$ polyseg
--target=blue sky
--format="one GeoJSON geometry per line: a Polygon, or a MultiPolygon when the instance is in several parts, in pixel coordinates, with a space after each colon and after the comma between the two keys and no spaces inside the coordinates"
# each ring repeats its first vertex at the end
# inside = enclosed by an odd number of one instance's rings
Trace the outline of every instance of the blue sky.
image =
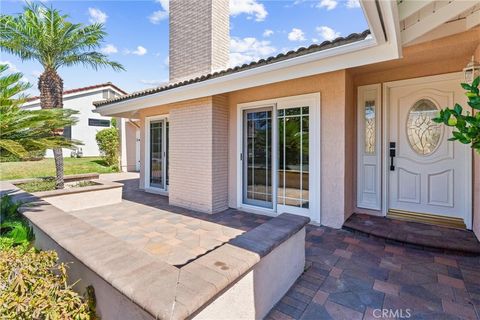
{"type": "MultiPolygon", "coordinates": [[[[126,68],[126,72],[116,72],[106,69],[96,71],[79,67],[59,69],[60,74],[64,80],[65,89],[75,88],[110,81],[129,92],[155,86],[168,81],[168,0],[134,1],[61,1],[51,0],[42,2],[51,5],[69,15],[72,22],[89,24],[94,21],[104,23],[108,34],[101,48],[110,58],[123,64],[126,68]]],[[[360,32],[368,28],[363,13],[356,0],[272,0],[268,1],[254,0],[230,0],[231,65],[240,64],[315,43],[356,32],[360,32]]],[[[11,64],[18,71],[23,72],[26,79],[33,84],[30,94],[37,94],[37,79],[43,67],[36,62],[22,62],[16,57],[0,52],[0,62],[11,64]]],[[[2,15],[20,13],[25,2],[8,0],[0,3],[2,15]]]]}

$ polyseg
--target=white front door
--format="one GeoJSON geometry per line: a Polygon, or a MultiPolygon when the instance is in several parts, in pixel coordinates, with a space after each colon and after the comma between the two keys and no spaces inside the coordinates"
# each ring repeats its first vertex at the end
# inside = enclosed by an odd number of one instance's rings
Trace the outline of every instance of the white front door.
{"type": "Polygon", "coordinates": [[[459,103],[465,105],[463,90],[460,86],[461,79],[447,80],[438,77],[434,79],[416,80],[411,84],[403,82],[398,86],[391,87],[389,93],[390,122],[389,127],[389,151],[394,150],[395,155],[387,153],[391,156],[387,164],[389,171],[389,210],[428,214],[462,219],[467,227],[471,229],[471,176],[469,167],[471,159],[471,150],[468,146],[455,142],[447,141],[451,136],[452,129],[433,122],[432,118],[437,116],[439,109],[459,103]]]}

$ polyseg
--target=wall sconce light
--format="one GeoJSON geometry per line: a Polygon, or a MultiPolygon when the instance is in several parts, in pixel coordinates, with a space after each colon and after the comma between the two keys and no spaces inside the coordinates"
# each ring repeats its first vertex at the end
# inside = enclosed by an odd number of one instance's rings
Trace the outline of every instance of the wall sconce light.
{"type": "Polygon", "coordinates": [[[463,69],[465,78],[465,82],[471,84],[476,77],[480,76],[480,64],[474,60],[474,56],[473,55],[471,60],[465,68],[463,69]]]}

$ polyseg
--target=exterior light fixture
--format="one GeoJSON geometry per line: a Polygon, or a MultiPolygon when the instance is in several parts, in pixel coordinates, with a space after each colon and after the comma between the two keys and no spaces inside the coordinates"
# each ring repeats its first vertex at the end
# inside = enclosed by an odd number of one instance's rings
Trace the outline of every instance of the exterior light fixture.
{"type": "Polygon", "coordinates": [[[475,78],[479,76],[480,76],[480,64],[474,60],[474,56],[473,55],[471,60],[465,68],[463,69],[466,83],[472,83],[475,78]]]}

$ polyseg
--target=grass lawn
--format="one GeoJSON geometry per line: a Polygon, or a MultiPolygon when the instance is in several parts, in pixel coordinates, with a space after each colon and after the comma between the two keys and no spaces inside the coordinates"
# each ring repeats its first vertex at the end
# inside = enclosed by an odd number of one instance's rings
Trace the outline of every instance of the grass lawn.
{"type": "MultiPolygon", "coordinates": [[[[0,180],[7,180],[27,178],[42,177],[55,176],[55,164],[53,158],[36,161],[14,162],[8,162],[0,163],[0,180]]],[[[83,158],[64,158],[65,175],[89,173],[106,173],[117,172],[112,168],[107,166],[100,157],[85,157],[83,158]]]]}

